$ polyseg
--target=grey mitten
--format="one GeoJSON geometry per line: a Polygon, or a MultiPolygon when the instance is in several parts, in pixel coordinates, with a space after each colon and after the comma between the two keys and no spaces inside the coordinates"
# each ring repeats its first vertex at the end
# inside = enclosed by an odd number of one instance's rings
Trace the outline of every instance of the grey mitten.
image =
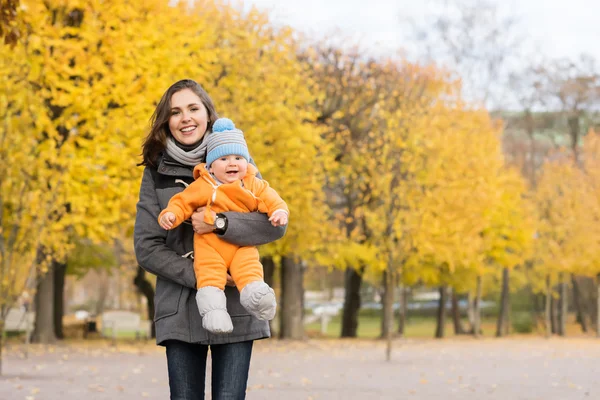
{"type": "Polygon", "coordinates": [[[233,331],[233,327],[231,319],[226,307],[226,297],[224,291],[214,286],[209,286],[205,287],[199,288],[196,294],[196,301],[202,320],[203,327],[208,331],[214,333],[229,333],[233,331]]]}
{"type": "Polygon", "coordinates": [[[260,320],[272,320],[275,316],[277,305],[274,291],[263,281],[255,281],[246,285],[242,290],[240,294],[240,301],[243,307],[251,314],[260,320]]]}

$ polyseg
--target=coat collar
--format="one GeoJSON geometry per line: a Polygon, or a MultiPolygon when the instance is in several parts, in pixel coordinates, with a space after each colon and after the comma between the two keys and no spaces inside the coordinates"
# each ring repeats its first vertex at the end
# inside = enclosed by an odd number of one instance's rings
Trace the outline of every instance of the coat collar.
{"type": "Polygon", "coordinates": [[[164,154],[159,158],[157,170],[161,174],[171,176],[178,176],[193,177],[193,168],[184,165],[176,161],[170,157],[166,154],[164,154]]]}

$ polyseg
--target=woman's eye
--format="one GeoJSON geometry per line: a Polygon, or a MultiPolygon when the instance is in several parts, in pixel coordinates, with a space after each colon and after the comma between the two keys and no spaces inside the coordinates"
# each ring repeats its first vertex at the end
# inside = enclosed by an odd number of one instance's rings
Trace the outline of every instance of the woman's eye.
{"type": "Polygon", "coordinates": [[[171,115],[177,115],[181,112],[178,111],[172,111],[171,115]]]}

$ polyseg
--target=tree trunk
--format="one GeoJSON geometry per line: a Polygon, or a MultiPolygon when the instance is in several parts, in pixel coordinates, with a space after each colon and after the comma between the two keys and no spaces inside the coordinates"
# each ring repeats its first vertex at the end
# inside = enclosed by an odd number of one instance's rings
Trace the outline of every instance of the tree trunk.
{"type": "Polygon", "coordinates": [[[391,255],[388,262],[388,269],[384,273],[385,291],[383,312],[384,310],[383,320],[387,322],[384,323],[385,329],[382,333],[386,340],[386,361],[391,361],[393,325],[393,308],[395,297],[395,292],[396,280],[394,274],[391,255]]]}
{"type": "Polygon", "coordinates": [[[97,284],[98,295],[95,310],[95,315],[99,316],[104,312],[105,304],[108,293],[108,275],[106,269],[100,269],[98,272],[98,286],[97,284]]]}
{"type": "Polygon", "coordinates": [[[53,313],[55,333],[57,339],[64,339],[63,326],[64,304],[64,298],[65,278],[67,270],[67,267],[66,263],[53,263],[53,269],[52,273],[54,282],[54,302],[53,313]]]}
{"type": "MultiPolygon", "coordinates": [[[[275,263],[272,257],[264,257],[261,261],[263,265],[264,277],[265,282],[272,288],[274,288],[275,267],[275,263]]],[[[275,325],[275,320],[271,320],[269,323],[269,327],[271,332],[271,336],[274,337],[276,332],[275,325]]],[[[279,319],[280,317],[280,313],[277,317],[279,319]]]]}
{"type": "Polygon", "coordinates": [[[405,327],[407,318],[408,308],[408,289],[404,285],[400,284],[399,291],[400,289],[400,304],[398,318],[398,329],[397,334],[401,337],[405,335],[405,327]]]}
{"type": "Polygon", "coordinates": [[[32,337],[32,342],[47,344],[55,343],[57,339],[56,337],[54,323],[54,276],[53,274],[54,262],[52,262],[48,271],[39,280],[35,296],[35,325],[32,337]]]}
{"type": "Polygon", "coordinates": [[[584,333],[588,333],[588,327],[586,317],[585,307],[581,297],[581,292],[579,284],[577,278],[575,274],[571,274],[571,279],[573,287],[573,302],[576,314],[576,318],[577,322],[581,325],[581,328],[584,333]]]}
{"type": "Polygon", "coordinates": [[[476,285],[476,295],[474,301],[474,329],[473,333],[476,338],[479,338],[482,332],[481,327],[481,309],[482,287],[482,276],[477,276],[476,285]]]}
{"type": "Polygon", "coordinates": [[[444,337],[446,317],[446,312],[447,292],[445,286],[441,286],[439,289],[440,296],[438,308],[437,319],[437,323],[435,335],[435,338],[442,338],[444,337]]]}
{"type": "Polygon", "coordinates": [[[264,280],[272,289],[274,284],[275,263],[272,257],[264,257],[261,261],[263,266],[264,276],[264,280]]]}
{"type": "Polygon", "coordinates": [[[360,268],[358,271],[353,268],[347,268],[345,272],[345,280],[344,284],[345,288],[345,293],[343,309],[341,332],[341,337],[357,337],[358,317],[358,313],[361,305],[360,290],[362,282],[362,274],[363,268],[360,268]]]}
{"type": "Polygon", "coordinates": [[[146,271],[139,266],[138,265],[136,275],[133,281],[139,292],[141,294],[146,298],[147,302],[147,317],[151,324],[151,337],[155,339],[156,335],[155,326],[153,321],[155,312],[154,295],[155,294],[154,289],[149,281],[145,277],[146,271]]]}
{"type": "Polygon", "coordinates": [[[568,284],[563,280],[565,279],[564,274],[560,273],[560,282],[559,286],[560,290],[560,296],[559,303],[560,307],[559,310],[559,318],[558,333],[561,337],[566,335],[566,322],[568,314],[568,297],[567,299],[568,284]]]}
{"type": "Polygon", "coordinates": [[[281,274],[281,289],[280,334],[280,338],[291,339],[304,339],[303,313],[304,298],[303,279],[303,266],[289,257],[282,257],[281,274]]]}
{"type": "Polygon", "coordinates": [[[552,321],[552,293],[551,280],[550,275],[546,275],[546,289],[545,312],[545,318],[546,338],[549,338],[553,332],[552,321]]]}
{"type": "Polygon", "coordinates": [[[554,296],[554,287],[552,288],[551,305],[551,328],[552,334],[557,334],[558,332],[558,301],[554,296]]]}
{"type": "Polygon", "coordinates": [[[465,330],[462,325],[461,320],[460,310],[458,301],[458,297],[454,289],[452,289],[451,305],[451,309],[455,335],[465,334],[465,330]]]}
{"type": "Polygon", "coordinates": [[[467,317],[467,321],[469,325],[469,332],[470,334],[474,334],[475,330],[475,309],[474,305],[475,299],[472,292],[470,290],[467,295],[467,312],[466,310],[467,317]]]}
{"type": "Polygon", "coordinates": [[[393,307],[395,298],[394,293],[395,282],[393,282],[393,278],[389,270],[383,272],[382,280],[384,292],[382,302],[381,337],[382,339],[386,339],[388,336],[388,332],[391,332],[393,329],[393,307]]]}
{"type": "Polygon", "coordinates": [[[4,344],[4,319],[0,319],[0,376],[2,376],[2,372],[3,352],[2,352],[4,344]]]}
{"type": "Polygon", "coordinates": [[[592,277],[578,276],[577,279],[579,289],[580,301],[583,306],[582,311],[586,320],[586,324],[588,331],[596,329],[597,321],[596,322],[597,312],[597,297],[596,276],[592,277]]]}
{"type": "Polygon", "coordinates": [[[508,322],[509,296],[509,272],[508,268],[503,268],[502,290],[501,295],[500,308],[497,323],[496,337],[500,337],[504,336],[507,332],[508,328],[508,322]]]}
{"type": "Polygon", "coordinates": [[[600,338],[600,274],[598,274],[596,278],[596,336],[600,338]]]}

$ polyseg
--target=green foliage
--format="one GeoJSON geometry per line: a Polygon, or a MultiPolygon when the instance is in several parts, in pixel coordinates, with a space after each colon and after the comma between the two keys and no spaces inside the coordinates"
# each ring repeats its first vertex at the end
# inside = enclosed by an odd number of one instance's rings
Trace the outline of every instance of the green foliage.
{"type": "Polygon", "coordinates": [[[80,241],[75,244],[73,251],[69,253],[67,260],[67,274],[74,275],[79,278],[83,276],[91,269],[110,269],[117,266],[117,260],[111,247],[107,245],[101,245],[95,244],[89,241],[80,241]]]}
{"type": "Polygon", "coordinates": [[[529,333],[533,332],[534,328],[534,320],[532,317],[531,313],[527,312],[517,312],[512,315],[512,327],[514,332],[519,333],[529,333]]]}

